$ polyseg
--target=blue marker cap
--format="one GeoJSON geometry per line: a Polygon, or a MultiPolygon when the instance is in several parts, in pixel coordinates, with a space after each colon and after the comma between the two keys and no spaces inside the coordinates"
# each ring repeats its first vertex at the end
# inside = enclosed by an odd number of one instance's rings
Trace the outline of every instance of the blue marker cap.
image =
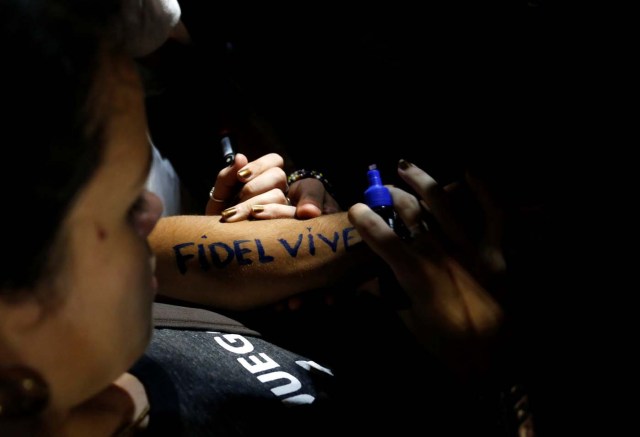
{"type": "Polygon", "coordinates": [[[376,165],[372,163],[369,167],[367,174],[369,185],[365,192],[365,200],[367,205],[372,208],[380,207],[384,206],[389,207],[393,206],[392,198],[389,191],[382,183],[380,175],[376,165]]]}

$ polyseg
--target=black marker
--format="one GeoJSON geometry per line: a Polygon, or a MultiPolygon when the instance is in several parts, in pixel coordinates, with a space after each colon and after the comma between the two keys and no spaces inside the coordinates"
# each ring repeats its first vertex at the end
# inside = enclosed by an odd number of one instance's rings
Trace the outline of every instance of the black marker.
{"type": "MultiPolygon", "coordinates": [[[[385,220],[385,221],[398,235],[402,236],[402,223],[398,220],[397,215],[393,207],[393,203],[391,195],[387,187],[383,186],[379,171],[376,165],[372,163],[369,167],[367,174],[369,186],[365,191],[365,201],[368,206],[385,220]]],[[[397,280],[394,274],[387,264],[383,263],[382,267],[378,276],[380,289],[383,298],[395,309],[405,309],[411,307],[411,302],[397,280]]]]}
{"type": "Polygon", "coordinates": [[[222,148],[223,158],[226,164],[229,166],[233,164],[235,160],[235,153],[232,147],[231,141],[229,135],[229,133],[226,129],[221,132],[221,138],[220,143],[222,148]]]}

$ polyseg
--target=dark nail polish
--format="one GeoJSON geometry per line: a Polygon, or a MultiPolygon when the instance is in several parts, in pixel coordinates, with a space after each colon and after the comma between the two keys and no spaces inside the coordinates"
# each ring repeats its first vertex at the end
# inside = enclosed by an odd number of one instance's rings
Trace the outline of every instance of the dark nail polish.
{"type": "Polygon", "coordinates": [[[403,170],[405,170],[412,166],[413,164],[403,159],[400,159],[398,163],[398,167],[403,170]]]}

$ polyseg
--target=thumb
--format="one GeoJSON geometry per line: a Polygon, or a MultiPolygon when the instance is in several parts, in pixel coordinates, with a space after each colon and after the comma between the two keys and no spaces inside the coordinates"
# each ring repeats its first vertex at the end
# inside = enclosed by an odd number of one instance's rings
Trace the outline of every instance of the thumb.
{"type": "Polygon", "coordinates": [[[311,178],[307,178],[296,182],[291,188],[289,192],[289,196],[296,207],[296,217],[302,219],[306,219],[318,217],[322,214],[324,201],[325,189],[323,184],[318,180],[311,178]]]}
{"type": "Polygon", "coordinates": [[[402,241],[383,219],[366,205],[359,203],[352,206],[348,212],[348,218],[360,234],[364,242],[395,271],[399,271],[400,265],[395,265],[405,260],[405,249],[402,241]]]}

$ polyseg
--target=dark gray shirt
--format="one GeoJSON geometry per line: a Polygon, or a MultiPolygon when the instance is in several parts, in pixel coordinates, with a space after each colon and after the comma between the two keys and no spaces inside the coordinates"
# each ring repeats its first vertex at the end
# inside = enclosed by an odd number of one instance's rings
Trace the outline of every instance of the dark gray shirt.
{"type": "Polygon", "coordinates": [[[313,417],[315,430],[319,433],[322,426],[329,424],[321,418],[326,417],[333,376],[330,370],[306,358],[278,347],[260,338],[246,335],[215,332],[172,329],[155,329],[151,344],[144,356],[130,371],[142,381],[147,390],[151,406],[149,435],[264,435],[274,431],[278,435],[298,434],[313,417]]]}

